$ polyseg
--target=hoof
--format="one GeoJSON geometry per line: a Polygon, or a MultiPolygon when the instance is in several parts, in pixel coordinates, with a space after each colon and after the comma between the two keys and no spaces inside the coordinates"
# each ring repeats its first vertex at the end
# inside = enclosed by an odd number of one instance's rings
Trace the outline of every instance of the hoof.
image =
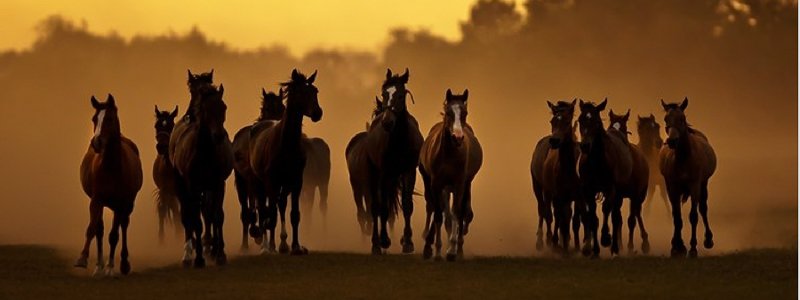
{"type": "Polygon", "coordinates": [[[437,255],[434,257],[434,261],[438,261],[436,262],[442,261],[444,260],[442,256],[441,255],[437,255]]]}
{"type": "Polygon", "coordinates": [[[678,247],[673,246],[673,247],[671,250],[671,257],[676,258],[682,258],[686,256],[687,251],[686,247],[682,245],[678,247]]]}
{"type": "Polygon", "coordinates": [[[688,253],[688,257],[691,258],[696,258],[698,257],[698,253],[697,249],[691,249],[688,253]]]}
{"type": "Polygon", "coordinates": [[[588,256],[592,255],[592,249],[591,245],[587,243],[586,245],[585,243],[581,250],[582,255],[586,257],[590,257],[588,256]]]}
{"type": "Polygon", "coordinates": [[[216,257],[215,262],[215,264],[218,266],[222,266],[227,264],[227,257],[225,253],[223,252],[222,252],[216,257]]]}
{"type": "Polygon", "coordinates": [[[124,260],[120,262],[120,271],[122,275],[127,275],[129,274],[131,270],[131,266],[129,262],[130,261],[124,260]]]}
{"type": "Polygon", "coordinates": [[[543,240],[541,239],[537,239],[536,245],[536,249],[537,251],[541,251],[543,249],[544,245],[543,240]]]}
{"type": "Polygon", "coordinates": [[[192,260],[182,260],[182,266],[185,268],[190,268],[192,265],[192,260]]]}
{"type": "Polygon", "coordinates": [[[714,244],[713,239],[709,238],[706,238],[704,242],[704,246],[706,249],[710,249],[713,248],[714,244]]]}
{"type": "Polygon", "coordinates": [[[115,272],[114,271],[113,266],[107,266],[104,270],[104,275],[107,277],[112,277],[116,276],[115,272]]]}
{"type": "Polygon", "coordinates": [[[193,268],[204,268],[205,266],[205,259],[201,258],[198,258],[194,260],[193,268]]]}
{"type": "MultiPolygon", "coordinates": [[[[251,237],[258,241],[260,241],[263,236],[262,232],[261,232],[257,226],[250,226],[248,232],[250,236],[251,237]]],[[[260,244],[260,242],[257,242],[257,244],[260,244]]]]}
{"type": "Polygon", "coordinates": [[[98,277],[104,275],[105,273],[104,267],[101,265],[97,265],[92,275],[94,277],[98,277]]]}
{"type": "Polygon", "coordinates": [[[374,245],[373,244],[371,251],[373,255],[382,255],[382,251],[380,246],[374,245]]]}
{"type": "Polygon", "coordinates": [[[263,248],[260,250],[260,254],[263,255],[268,255],[275,254],[276,252],[274,248],[263,248]]]}
{"type": "Polygon", "coordinates": [[[391,239],[387,237],[382,237],[381,240],[380,246],[384,249],[388,249],[391,245],[391,239]]]}
{"type": "Polygon", "coordinates": [[[88,262],[88,258],[86,257],[81,257],[75,262],[74,267],[81,268],[87,268],[88,262]]]}
{"type": "Polygon", "coordinates": [[[278,250],[280,254],[285,254],[289,253],[289,249],[290,251],[288,244],[284,241],[283,240],[280,244],[279,248],[278,250]]]}
{"type": "Polygon", "coordinates": [[[241,254],[247,254],[249,251],[249,246],[243,245],[242,245],[239,250],[241,254]]]}
{"type": "Polygon", "coordinates": [[[645,254],[649,254],[650,248],[650,246],[649,241],[645,240],[644,240],[641,246],[642,253],[645,254]]]}
{"type": "Polygon", "coordinates": [[[459,248],[457,251],[457,256],[459,259],[463,259],[464,255],[464,252],[462,248],[459,248]]]}
{"type": "Polygon", "coordinates": [[[409,241],[410,242],[403,243],[402,248],[402,253],[409,254],[414,252],[414,244],[409,241]]]}
{"type": "Polygon", "coordinates": [[[425,246],[423,250],[423,259],[426,260],[430,259],[432,256],[433,255],[433,251],[431,247],[429,246],[425,246]]]}
{"type": "Polygon", "coordinates": [[[299,255],[307,255],[309,252],[307,248],[303,247],[298,245],[299,246],[296,246],[292,247],[292,249],[290,253],[290,255],[298,256],[299,255]]]}
{"type": "Polygon", "coordinates": [[[456,260],[457,256],[455,253],[448,253],[446,256],[446,260],[450,262],[454,262],[456,260]]]}
{"type": "Polygon", "coordinates": [[[601,235],[601,246],[605,247],[609,247],[611,244],[611,237],[609,233],[607,232],[603,232],[601,235]]]}

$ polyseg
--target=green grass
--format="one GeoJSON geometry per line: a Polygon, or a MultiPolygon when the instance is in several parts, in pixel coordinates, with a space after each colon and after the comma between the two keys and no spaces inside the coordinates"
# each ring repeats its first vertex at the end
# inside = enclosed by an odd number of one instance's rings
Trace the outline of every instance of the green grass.
{"type": "Polygon", "coordinates": [[[317,253],[304,257],[274,256],[253,256],[234,259],[225,267],[209,267],[203,270],[184,269],[176,264],[156,269],[138,270],[134,262],[134,272],[127,277],[107,278],[90,278],[85,270],[75,271],[70,266],[70,262],[53,249],[39,246],[0,246],[0,299],[62,299],[67,298],[90,299],[172,299],[196,298],[235,299],[328,299],[332,298],[375,299],[465,298],[470,299],[558,299],[571,298],[631,299],[635,297],[645,299],[780,299],[797,298],[797,250],[755,250],[697,259],[674,259],[658,257],[624,257],[616,259],[590,260],[576,257],[572,259],[479,257],[453,263],[424,261],[418,256],[393,255],[377,257],[355,254],[317,253]]]}

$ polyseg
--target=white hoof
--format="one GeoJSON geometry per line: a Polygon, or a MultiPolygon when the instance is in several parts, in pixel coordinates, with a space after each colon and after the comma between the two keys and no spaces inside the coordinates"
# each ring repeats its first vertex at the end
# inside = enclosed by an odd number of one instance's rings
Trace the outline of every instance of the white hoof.
{"type": "Polygon", "coordinates": [[[105,275],[105,276],[110,277],[114,277],[115,275],[114,269],[113,265],[111,266],[107,266],[104,271],[105,275]]]}
{"type": "Polygon", "coordinates": [[[104,274],[104,267],[101,265],[97,265],[92,275],[94,277],[98,277],[104,274]]]}
{"type": "Polygon", "coordinates": [[[192,244],[191,241],[186,241],[184,248],[184,254],[182,258],[182,261],[191,261],[194,257],[194,249],[192,244]]]}

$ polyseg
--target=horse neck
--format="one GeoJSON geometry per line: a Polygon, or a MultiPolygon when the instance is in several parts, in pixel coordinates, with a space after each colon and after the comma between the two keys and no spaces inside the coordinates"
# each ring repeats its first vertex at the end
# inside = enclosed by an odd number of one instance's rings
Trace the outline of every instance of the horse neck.
{"type": "Polygon", "coordinates": [[[575,166],[576,159],[575,154],[576,147],[575,140],[575,135],[569,134],[565,136],[564,140],[559,148],[559,158],[561,165],[570,166],[575,166]]]}
{"type": "Polygon", "coordinates": [[[287,99],[287,106],[280,123],[278,124],[281,135],[282,143],[285,145],[298,145],[302,136],[302,125],[303,113],[298,103],[290,95],[287,99]]]}
{"type": "MultiPolygon", "coordinates": [[[[439,139],[440,137],[443,153],[450,153],[457,152],[459,149],[457,145],[453,141],[451,137],[451,126],[446,126],[447,122],[443,122],[442,130],[440,132],[439,139]]],[[[462,124],[465,125],[467,124],[462,124]]]]}
{"type": "Polygon", "coordinates": [[[690,158],[692,154],[689,135],[691,134],[688,129],[685,132],[681,133],[681,135],[676,146],[675,152],[677,161],[685,161],[690,158]]]}

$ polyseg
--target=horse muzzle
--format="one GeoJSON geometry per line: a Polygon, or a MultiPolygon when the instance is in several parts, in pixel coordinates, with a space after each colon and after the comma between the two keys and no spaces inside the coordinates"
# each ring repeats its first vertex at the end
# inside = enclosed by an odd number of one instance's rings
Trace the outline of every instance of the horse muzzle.
{"type": "Polygon", "coordinates": [[[311,118],[312,122],[317,122],[321,120],[323,113],[324,112],[320,109],[316,110],[312,113],[311,118]]]}

